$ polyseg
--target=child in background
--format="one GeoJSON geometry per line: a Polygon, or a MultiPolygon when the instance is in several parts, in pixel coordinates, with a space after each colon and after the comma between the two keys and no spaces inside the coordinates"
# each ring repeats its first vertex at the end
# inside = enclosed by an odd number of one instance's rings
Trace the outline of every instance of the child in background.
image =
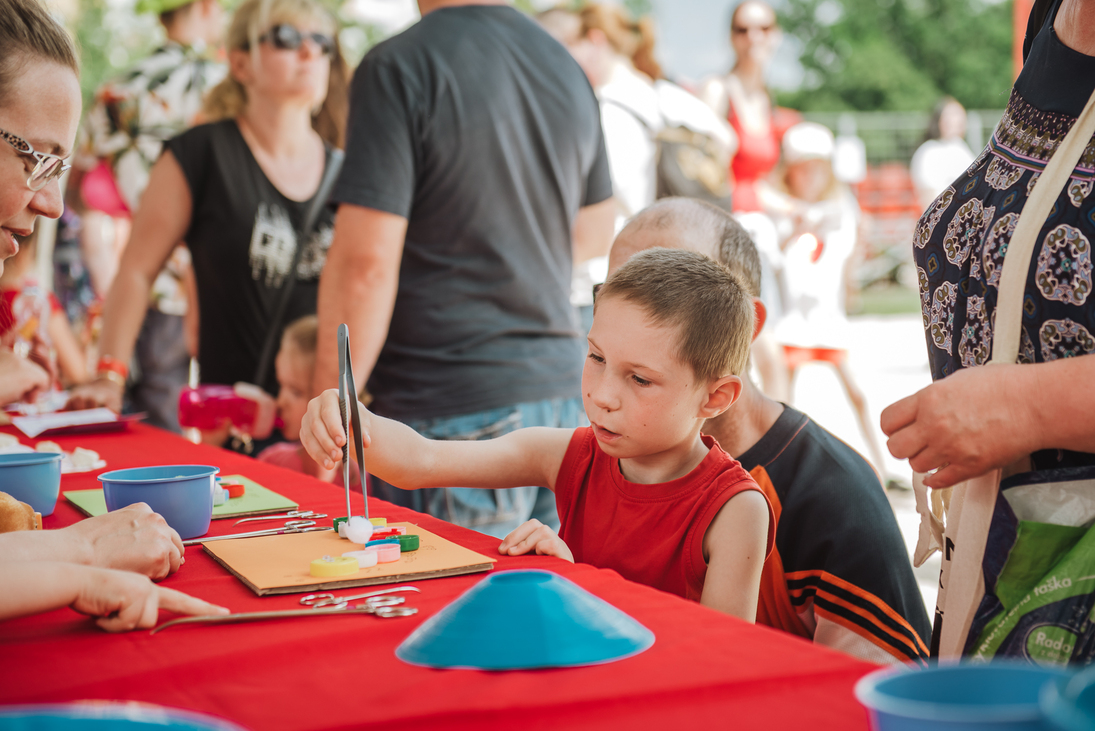
{"type": "Polygon", "coordinates": [[[37,232],[21,241],[20,251],[6,263],[0,278],[0,347],[10,348],[23,357],[28,357],[42,367],[52,376],[55,388],[83,383],[88,380],[88,370],[84,352],[74,334],[65,313],[56,297],[38,282],[34,270],[37,246],[37,232]]]}
{"type": "MultiPolygon", "coordinates": [[[[280,428],[283,436],[289,441],[277,443],[263,450],[256,458],[260,461],[310,475],[343,486],[341,468],[333,470],[321,469],[302,446],[299,440],[302,419],[307,410],[315,362],[318,319],[314,316],[306,316],[291,323],[283,332],[280,348],[275,360],[275,367],[279,388],[277,403],[278,416],[282,423],[280,428]]],[[[356,466],[351,466],[351,486],[359,486],[356,466]]]]}
{"type": "MultiPolygon", "coordinates": [[[[555,491],[561,524],[559,535],[534,520],[517,527],[500,545],[499,552],[515,556],[533,551],[616,570],[626,578],[686,597],[753,623],[755,618],[761,569],[775,537],[770,504],[751,477],[709,437],[699,434],[703,422],[728,410],[741,391],[754,325],[752,301],[733,273],[703,255],[679,250],[652,249],[634,257],[610,277],[598,294],[582,383],[583,405],[592,426],[575,429],[526,428],[486,441],[431,441],[402,424],[376,416],[359,404],[369,472],[405,490],[455,485],[493,489],[542,484],[555,491]]],[[[336,390],[328,390],[309,404],[300,436],[311,457],[331,469],[345,442],[336,390]]]]}

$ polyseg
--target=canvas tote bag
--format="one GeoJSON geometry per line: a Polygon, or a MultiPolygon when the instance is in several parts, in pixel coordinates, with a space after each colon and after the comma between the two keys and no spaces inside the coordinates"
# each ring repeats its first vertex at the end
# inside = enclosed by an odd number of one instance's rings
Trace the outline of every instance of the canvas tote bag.
{"type": "MultiPolygon", "coordinates": [[[[1029,469],[1029,459],[963,482],[947,490],[935,491],[930,500],[919,476],[914,479],[917,495],[917,508],[921,515],[920,540],[913,561],[919,565],[935,547],[942,551],[943,557],[936,611],[939,658],[956,660],[962,656],[974,616],[985,594],[983,562],[988,534],[998,496],[1001,478],[1029,469]]],[[[1016,364],[1019,352],[1022,320],[1022,308],[1029,266],[1040,231],[1095,132],[1095,98],[1094,94],[1042,172],[1022,212],[1006,252],[1002,268],[996,309],[991,363],[1016,364]]]]}

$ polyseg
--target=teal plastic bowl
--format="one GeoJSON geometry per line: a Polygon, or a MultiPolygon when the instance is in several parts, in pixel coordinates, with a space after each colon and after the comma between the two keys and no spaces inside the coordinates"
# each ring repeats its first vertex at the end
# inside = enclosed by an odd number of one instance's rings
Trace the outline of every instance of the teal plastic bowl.
{"type": "Polygon", "coordinates": [[[1090,731],[1095,728],[1095,669],[1088,669],[1069,678],[1061,678],[1048,683],[1043,688],[1040,695],[1041,709],[1050,727],[1056,731],[1090,731]]]}
{"type": "Polygon", "coordinates": [[[1043,731],[1047,729],[1039,705],[1039,693],[1046,683],[1070,677],[1066,671],[1039,667],[1031,664],[1000,661],[986,664],[974,663],[930,667],[921,669],[904,667],[877,671],[862,678],[855,687],[856,698],[870,711],[872,728],[878,731],[968,731],[994,729],[1005,731],[1043,731]]]}
{"type": "Polygon", "coordinates": [[[204,535],[208,531],[212,515],[214,482],[220,468],[204,465],[175,465],[124,469],[104,473],[98,476],[103,485],[106,506],[110,512],[138,502],[147,503],[153,511],[160,514],[171,527],[175,529],[183,540],[204,535]]]}
{"type": "Polygon", "coordinates": [[[0,491],[8,493],[17,499],[30,505],[37,512],[47,517],[53,513],[58,499],[60,487],[62,455],[57,453],[35,453],[0,454],[0,491]]]}
{"type": "Polygon", "coordinates": [[[153,729],[168,731],[243,731],[240,727],[227,721],[202,714],[141,703],[86,702],[68,704],[17,706],[0,709],[0,731],[63,731],[67,729],[77,729],[81,731],[137,731],[153,729]]]}

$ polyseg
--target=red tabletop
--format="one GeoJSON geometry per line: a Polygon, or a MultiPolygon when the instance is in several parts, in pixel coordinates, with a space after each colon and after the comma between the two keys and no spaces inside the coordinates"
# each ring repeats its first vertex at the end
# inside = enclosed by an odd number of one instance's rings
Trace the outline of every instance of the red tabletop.
{"type": "MultiPolygon", "coordinates": [[[[500,557],[495,569],[542,568],[557,572],[626,612],[656,633],[656,642],[650,650],[619,662],[584,668],[507,672],[426,669],[403,664],[393,649],[421,623],[483,578],[483,574],[415,582],[422,594],[408,596],[408,604],[421,609],[413,618],[381,619],[367,615],[175,628],[153,636],[142,630],[114,636],[100,631],[91,620],[68,609],[0,623],[0,704],[37,703],[97,699],[142,701],[213,714],[252,729],[296,729],[403,728],[642,729],[683,722],[741,729],[861,729],[867,726],[866,713],[853,697],[854,682],[875,667],[772,629],[753,626],[686,600],[625,580],[614,572],[546,557],[500,557]]],[[[150,427],[135,425],[128,433],[55,438],[66,449],[80,446],[100,452],[109,469],[164,464],[212,464],[224,473],[244,475],[300,503],[301,507],[339,516],[345,512],[344,492],[319,481],[218,449],[195,444],[150,427]]],[[[240,612],[298,608],[299,594],[259,598],[197,547],[189,547],[183,568],[162,583],[240,612]]],[[[413,523],[485,555],[496,556],[499,540],[372,499],[370,514],[413,523]]],[[[59,528],[82,517],[62,496],[45,528],[59,528]]],[[[61,491],[99,487],[94,473],[64,475],[61,491]]],[[[214,520],[210,534],[233,532],[232,520],[214,520]]]]}

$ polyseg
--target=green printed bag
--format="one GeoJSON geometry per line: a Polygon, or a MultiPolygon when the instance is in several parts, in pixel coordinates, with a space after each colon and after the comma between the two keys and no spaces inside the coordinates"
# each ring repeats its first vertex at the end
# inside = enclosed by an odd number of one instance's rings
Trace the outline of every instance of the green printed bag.
{"type": "Polygon", "coordinates": [[[983,563],[985,593],[973,620],[964,653],[974,660],[988,661],[1001,656],[1024,659],[1042,666],[1088,665],[1095,656],[1095,528],[1095,468],[1083,467],[1020,474],[1002,481],[989,532],[983,563]]]}

